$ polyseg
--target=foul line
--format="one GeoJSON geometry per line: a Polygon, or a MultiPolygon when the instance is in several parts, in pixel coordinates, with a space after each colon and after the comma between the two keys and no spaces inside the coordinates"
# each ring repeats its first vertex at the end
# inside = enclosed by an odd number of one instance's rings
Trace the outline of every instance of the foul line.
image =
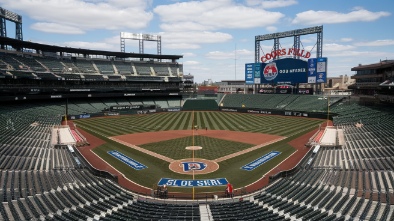
{"type": "Polygon", "coordinates": [[[154,152],[147,150],[132,144],[126,142],[116,138],[112,137],[107,137],[111,140],[129,147],[139,151],[150,155],[168,162],[170,163],[174,161],[174,159],[170,158],[154,152]]]}
{"type": "Polygon", "coordinates": [[[275,143],[282,140],[286,139],[288,137],[283,137],[276,139],[265,143],[254,146],[250,148],[233,153],[219,158],[212,160],[215,162],[219,162],[236,157],[244,154],[255,150],[268,145],[275,143]]]}
{"type": "MultiPolygon", "coordinates": [[[[94,154],[96,157],[100,159],[104,162],[110,167],[116,171],[120,174],[121,174],[123,178],[127,180],[133,184],[143,188],[150,189],[152,189],[145,186],[139,185],[141,184],[136,183],[128,178],[121,172],[118,170],[113,166],[106,161],[94,152],[91,149],[90,152],[94,154]]],[[[126,187],[122,187],[129,192],[130,192],[126,187]]],[[[120,182],[116,183],[120,186],[122,186],[118,183],[120,182]]],[[[108,171],[106,172],[111,173],[107,170],[104,171],[108,171]]],[[[133,192],[130,193],[133,193],[135,196],[135,193],[133,192]]]]}

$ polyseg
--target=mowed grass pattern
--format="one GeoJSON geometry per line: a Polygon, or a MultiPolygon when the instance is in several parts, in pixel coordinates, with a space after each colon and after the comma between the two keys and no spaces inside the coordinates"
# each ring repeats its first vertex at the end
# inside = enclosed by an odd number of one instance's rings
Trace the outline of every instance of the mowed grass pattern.
{"type": "Polygon", "coordinates": [[[283,136],[289,136],[297,132],[301,129],[307,129],[323,121],[304,118],[274,116],[270,115],[243,114],[219,112],[177,112],[175,113],[163,113],[147,115],[132,115],[116,117],[100,118],[93,118],[80,120],[76,121],[78,125],[91,128],[102,135],[107,137],[126,134],[147,132],[154,131],[179,130],[184,130],[191,129],[193,122],[192,115],[194,115],[194,124],[202,128],[206,127],[211,130],[224,130],[271,134],[283,136]]]}
{"type": "MultiPolygon", "coordinates": [[[[107,138],[108,137],[126,134],[139,133],[154,131],[177,130],[186,130],[192,128],[193,122],[201,128],[208,127],[209,130],[224,130],[239,131],[270,134],[289,137],[278,142],[250,152],[237,157],[226,160],[219,163],[219,169],[213,173],[202,175],[196,175],[195,179],[217,178],[221,177],[226,178],[237,188],[253,183],[296,150],[287,143],[290,141],[312,130],[316,130],[319,124],[325,120],[268,115],[248,114],[217,112],[177,112],[175,113],[162,113],[147,115],[136,115],[102,118],[94,118],[78,120],[74,121],[79,127],[102,139],[107,143],[93,150],[96,154],[108,162],[128,178],[141,185],[151,187],[162,178],[191,179],[191,175],[184,175],[172,172],[168,168],[169,163],[113,141],[107,138]],[[107,153],[109,150],[117,150],[149,167],[143,170],[137,171],[127,166],[107,153]],[[251,171],[242,170],[239,168],[271,151],[281,151],[280,155],[251,171]]],[[[206,153],[202,158],[211,159],[222,154],[223,147],[205,149],[215,153],[206,153]]],[[[196,192],[203,192],[215,190],[222,190],[222,186],[218,188],[208,188],[196,189],[196,192]]],[[[170,188],[170,191],[174,191],[189,192],[191,189],[170,188]]],[[[173,149],[162,155],[173,155],[178,149],[173,149]]],[[[156,152],[160,153],[160,147],[156,147],[152,146],[146,146],[146,148],[157,148],[156,152]]],[[[235,149],[241,150],[245,147],[236,145],[235,149]]],[[[187,139],[181,145],[186,145],[187,139]]],[[[194,145],[200,145],[197,140],[194,145]]],[[[199,153],[196,150],[197,158],[199,153]]],[[[196,135],[194,139],[199,139],[196,135]]],[[[179,143],[178,139],[174,139],[179,143]]]]}
{"type": "Polygon", "coordinates": [[[201,158],[211,160],[231,154],[248,148],[255,145],[240,142],[236,142],[203,136],[193,136],[187,136],[189,137],[180,138],[140,145],[143,148],[160,154],[171,158],[176,160],[181,159],[192,158],[192,150],[186,150],[184,147],[194,145],[204,147],[200,150],[194,150],[194,158],[201,158]]]}

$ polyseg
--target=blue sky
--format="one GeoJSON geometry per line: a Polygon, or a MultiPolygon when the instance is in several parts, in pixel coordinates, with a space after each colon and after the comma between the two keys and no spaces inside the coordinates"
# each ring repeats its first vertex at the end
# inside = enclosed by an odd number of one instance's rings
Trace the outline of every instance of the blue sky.
{"type": "MultiPolygon", "coordinates": [[[[254,37],[259,35],[323,25],[323,56],[328,58],[328,76],[352,75],[351,68],[360,64],[368,64],[387,59],[394,59],[394,31],[392,27],[394,22],[394,0],[332,0],[328,1],[306,0],[208,0],[204,1],[156,0],[0,0],[0,6],[23,16],[23,39],[48,44],[82,48],[120,51],[120,32],[155,34],[162,35],[162,54],[173,54],[185,56],[180,61],[184,66],[184,74],[192,73],[198,83],[211,78],[214,81],[244,79],[244,64],[254,62],[254,37]]],[[[310,51],[316,43],[316,35],[301,36],[302,49],[312,52],[312,57],[316,57],[315,50],[310,51]]],[[[127,40],[126,45],[126,52],[138,52],[138,41],[127,40]]],[[[261,42],[261,54],[269,52],[273,46],[273,41],[261,42]]],[[[145,53],[156,53],[156,42],[145,42],[145,53]]],[[[293,38],[280,39],[281,48],[288,48],[292,46],[293,38]]],[[[7,23],[8,37],[14,37],[14,27],[12,23],[7,23]]]]}

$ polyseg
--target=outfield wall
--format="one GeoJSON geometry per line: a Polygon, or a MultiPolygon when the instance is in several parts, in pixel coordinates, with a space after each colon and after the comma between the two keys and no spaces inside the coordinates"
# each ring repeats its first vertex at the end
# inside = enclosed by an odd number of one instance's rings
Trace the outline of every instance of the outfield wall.
{"type": "Polygon", "coordinates": [[[327,113],[321,112],[309,112],[301,111],[281,110],[264,109],[250,108],[235,108],[219,107],[219,110],[225,112],[249,113],[254,114],[262,114],[275,115],[288,116],[303,117],[312,118],[325,119],[329,118],[331,120],[333,119],[331,118],[337,114],[330,114],[327,118],[327,113]]]}
{"type": "MultiPolygon", "coordinates": [[[[90,118],[97,117],[116,116],[122,115],[139,114],[150,114],[166,112],[178,112],[182,110],[181,108],[159,108],[157,109],[140,109],[142,110],[136,109],[131,109],[124,111],[108,111],[97,113],[82,114],[74,115],[67,115],[67,120],[73,120],[90,118]]],[[[62,121],[64,121],[66,117],[62,116],[62,121]]]]}
{"type": "MultiPolygon", "coordinates": [[[[259,109],[253,108],[235,108],[219,107],[219,111],[228,112],[246,113],[255,114],[262,114],[273,115],[286,116],[301,117],[323,119],[327,119],[332,120],[333,116],[336,116],[337,114],[331,112],[327,118],[327,113],[313,112],[298,111],[282,110],[259,109]]],[[[158,108],[156,109],[148,109],[142,110],[132,109],[124,111],[109,111],[97,113],[84,114],[74,115],[68,115],[66,120],[72,120],[88,118],[97,117],[114,116],[136,114],[150,114],[166,112],[177,112],[185,110],[182,108],[158,108]]],[[[64,120],[64,115],[61,119],[64,120]]]]}

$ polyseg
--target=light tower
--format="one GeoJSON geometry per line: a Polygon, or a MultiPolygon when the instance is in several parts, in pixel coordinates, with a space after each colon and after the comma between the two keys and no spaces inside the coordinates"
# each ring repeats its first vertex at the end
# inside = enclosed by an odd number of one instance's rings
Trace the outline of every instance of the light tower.
{"type": "Polygon", "coordinates": [[[160,35],[142,34],[138,34],[125,32],[121,32],[120,35],[120,42],[121,52],[125,52],[125,41],[126,39],[137,40],[139,41],[139,53],[142,54],[144,53],[144,41],[156,41],[157,43],[157,54],[160,55],[161,55],[161,37],[160,35]]]}
{"type": "MultiPolygon", "coordinates": [[[[3,37],[7,37],[6,22],[6,20],[10,21],[15,23],[15,39],[19,40],[23,40],[22,25],[22,16],[19,15],[15,13],[1,7],[0,8],[0,36],[3,37]]],[[[1,44],[1,48],[4,49],[4,44],[1,44]]],[[[19,48],[17,48],[17,50],[22,50],[19,48]]]]}

